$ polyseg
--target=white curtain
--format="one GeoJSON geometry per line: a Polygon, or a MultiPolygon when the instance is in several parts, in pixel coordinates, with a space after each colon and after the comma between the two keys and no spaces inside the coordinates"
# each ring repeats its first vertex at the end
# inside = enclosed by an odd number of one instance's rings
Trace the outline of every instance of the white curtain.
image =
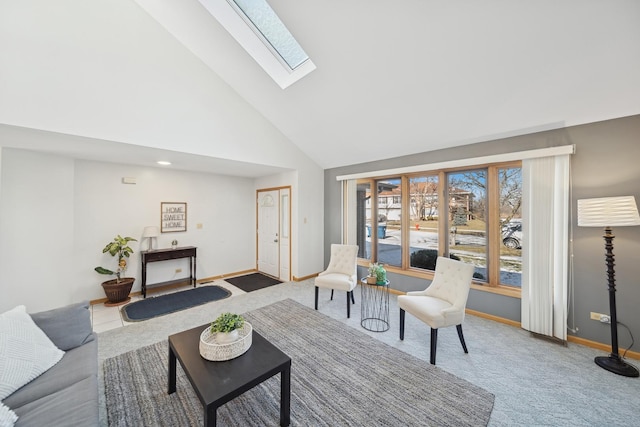
{"type": "Polygon", "coordinates": [[[523,160],[523,229],[524,233],[521,310],[521,324],[524,329],[537,333],[566,341],[567,336],[568,266],[568,254],[570,166],[569,154],[556,156],[523,160]]]}
{"type": "Polygon", "coordinates": [[[342,235],[343,243],[353,245],[357,244],[357,196],[356,192],[357,188],[356,180],[347,180],[343,182],[343,194],[342,201],[343,199],[342,220],[342,235]]]}

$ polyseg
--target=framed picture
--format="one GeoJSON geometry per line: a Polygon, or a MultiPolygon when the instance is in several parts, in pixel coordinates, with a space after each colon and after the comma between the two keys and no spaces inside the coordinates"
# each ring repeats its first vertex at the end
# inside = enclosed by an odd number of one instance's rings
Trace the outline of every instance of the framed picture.
{"type": "Polygon", "coordinates": [[[179,202],[161,202],[161,233],[178,232],[183,232],[187,231],[187,203],[179,202]]]}

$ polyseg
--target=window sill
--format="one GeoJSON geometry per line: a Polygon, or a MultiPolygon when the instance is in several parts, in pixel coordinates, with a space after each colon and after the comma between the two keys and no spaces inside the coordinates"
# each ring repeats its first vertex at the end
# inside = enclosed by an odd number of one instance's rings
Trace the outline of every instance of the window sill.
{"type": "MultiPolygon", "coordinates": [[[[520,299],[521,297],[521,289],[509,286],[502,286],[504,285],[495,286],[483,285],[472,283],[471,288],[478,291],[487,292],[520,299]]],[[[385,269],[389,272],[396,274],[430,280],[434,278],[434,273],[429,271],[405,270],[395,267],[386,265],[385,269]]],[[[358,265],[362,267],[368,267],[370,261],[358,259],[358,265]]]]}
{"type": "Polygon", "coordinates": [[[472,284],[471,289],[480,291],[493,293],[519,299],[521,298],[521,289],[508,286],[493,286],[472,284]]]}

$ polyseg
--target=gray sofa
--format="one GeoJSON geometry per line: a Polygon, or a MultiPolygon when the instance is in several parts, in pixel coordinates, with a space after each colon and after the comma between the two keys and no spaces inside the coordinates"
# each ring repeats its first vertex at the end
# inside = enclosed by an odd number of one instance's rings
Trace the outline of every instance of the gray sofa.
{"type": "Polygon", "coordinates": [[[58,363],[35,379],[8,396],[3,402],[19,416],[15,426],[98,426],[98,356],[97,336],[92,330],[88,301],[30,315],[32,318],[58,348],[66,352],[58,363]]]}

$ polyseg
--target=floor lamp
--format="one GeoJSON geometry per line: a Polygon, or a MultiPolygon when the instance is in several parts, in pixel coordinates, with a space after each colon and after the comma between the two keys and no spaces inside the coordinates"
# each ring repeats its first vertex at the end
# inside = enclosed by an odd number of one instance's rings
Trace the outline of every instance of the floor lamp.
{"type": "Polygon", "coordinates": [[[607,274],[610,311],[612,353],[608,356],[599,356],[595,358],[595,363],[601,367],[611,372],[628,377],[639,377],[639,371],[633,366],[623,361],[618,352],[616,301],[615,276],[614,265],[613,242],[614,237],[611,227],[616,226],[633,226],[640,225],[640,216],[633,196],[624,196],[622,197],[613,197],[578,200],[578,226],[597,227],[604,227],[605,232],[604,236],[605,242],[607,274]]]}

